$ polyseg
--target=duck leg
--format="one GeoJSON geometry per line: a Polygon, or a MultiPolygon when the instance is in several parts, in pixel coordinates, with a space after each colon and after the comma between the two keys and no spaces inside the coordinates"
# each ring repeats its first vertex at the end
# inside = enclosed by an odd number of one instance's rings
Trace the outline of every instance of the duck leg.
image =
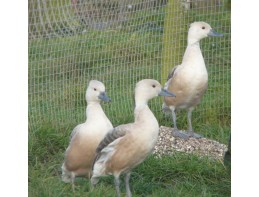
{"type": "Polygon", "coordinates": [[[120,197],[120,181],[119,176],[115,176],[115,187],[117,195],[117,197],[120,197]]]}
{"type": "Polygon", "coordinates": [[[191,118],[192,116],[192,110],[194,109],[189,109],[187,114],[188,126],[188,135],[189,137],[198,138],[202,138],[203,136],[199,134],[195,133],[194,132],[192,126],[191,118]]]}
{"type": "Polygon", "coordinates": [[[126,192],[127,197],[132,197],[132,194],[130,190],[129,181],[131,173],[129,171],[127,174],[126,172],[125,178],[126,192]]]}
{"type": "Polygon", "coordinates": [[[179,131],[177,127],[176,120],[176,116],[175,109],[170,109],[172,110],[172,114],[174,127],[172,133],[173,136],[176,137],[182,138],[184,139],[188,139],[189,137],[188,135],[184,133],[179,131]]]}
{"type": "Polygon", "coordinates": [[[88,172],[86,178],[88,178],[89,182],[88,183],[89,187],[89,191],[92,192],[94,188],[94,185],[92,185],[91,180],[91,172],[88,172]]]}
{"type": "Polygon", "coordinates": [[[74,180],[75,182],[75,177],[74,173],[71,173],[71,180],[73,193],[75,193],[75,187],[74,180]]]}

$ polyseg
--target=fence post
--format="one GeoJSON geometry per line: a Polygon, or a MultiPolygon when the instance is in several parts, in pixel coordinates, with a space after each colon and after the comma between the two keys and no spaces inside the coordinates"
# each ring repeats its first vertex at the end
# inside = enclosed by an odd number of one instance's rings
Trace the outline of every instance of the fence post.
{"type": "Polygon", "coordinates": [[[163,84],[165,83],[169,72],[172,68],[178,64],[180,64],[183,56],[184,49],[186,45],[186,34],[187,34],[186,30],[187,24],[185,14],[185,12],[181,3],[179,0],[168,0],[168,1],[165,12],[164,29],[163,42],[162,61],[161,80],[163,84]]]}

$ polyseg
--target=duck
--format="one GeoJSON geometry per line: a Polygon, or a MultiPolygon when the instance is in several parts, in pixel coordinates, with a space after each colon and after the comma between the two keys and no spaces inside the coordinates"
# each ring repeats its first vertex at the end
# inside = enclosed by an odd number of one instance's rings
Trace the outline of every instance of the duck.
{"type": "Polygon", "coordinates": [[[199,138],[203,137],[202,135],[194,132],[192,125],[192,112],[194,109],[200,102],[207,89],[208,85],[208,74],[203,56],[200,47],[200,40],[201,40],[207,37],[221,37],[224,35],[213,30],[209,24],[200,20],[199,22],[194,22],[190,25],[188,33],[187,46],[184,54],[183,59],[181,64],[174,67],[169,74],[167,80],[165,84],[165,89],[176,94],[178,97],[164,97],[162,106],[162,110],[166,113],[171,113],[174,127],[173,126],[172,135],[176,137],[187,139],[190,137],[199,138]],[[176,111],[181,109],[187,110],[188,129],[186,133],[179,130],[176,123],[176,111]]]}
{"type": "Polygon", "coordinates": [[[70,138],[70,142],[65,152],[65,158],[61,168],[62,170],[62,181],[68,183],[72,183],[73,190],[74,192],[74,181],[76,177],[85,177],[90,179],[92,170],[92,164],[95,158],[95,152],[98,145],[108,132],[113,129],[113,125],[104,112],[100,103],[102,101],[106,102],[110,102],[111,100],[107,95],[105,91],[105,87],[103,83],[97,80],[91,80],[87,88],[86,93],[86,99],[87,103],[86,112],[86,117],[87,117],[85,122],[76,126],[72,131],[70,138]]]}
{"type": "Polygon", "coordinates": [[[158,138],[159,130],[159,125],[157,120],[148,105],[148,101],[153,98],[159,96],[175,96],[175,94],[169,92],[162,88],[161,84],[157,81],[153,79],[143,79],[136,84],[135,91],[135,98],[134,121],[133,123],[123,124],[116,127],[106,135],[106,137],[101,141],[96,150],[96,157],[93,163],[93,171],[91,179],[92,187],[93,189],[98,182],[101,176],[114,175],[116,193],[118,197],[120,196],[120,175],[125,173],[126,197],[131,197],[132,195],[129,184],[130,176],[132,169],[144,161],[148,155],[152,152],[158,138]]]}

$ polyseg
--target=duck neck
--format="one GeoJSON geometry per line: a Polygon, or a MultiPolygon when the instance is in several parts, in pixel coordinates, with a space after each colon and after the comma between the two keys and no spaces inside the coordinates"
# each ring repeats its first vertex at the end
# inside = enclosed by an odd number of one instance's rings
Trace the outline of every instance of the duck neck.
{"type": "Polygon", "coordinates": [[[135,101],[135,109],[141,109],[147,107],[148,107],[147,101],[142,101],[144,100],[140,101],[135,101]]]}
{"type": "Polygon", "coordinates": [[[147,103],[147,102],[142,101],[144,102],[136,102],[136,106],[134,112],[135,122],[138,123],[136,122],[141,122],[142,124],[146,123],[149,124],[153,123],[158,124],[156,119],[154,115],[150,109],[147,103]]]}
{"type": "Polygon", "coordinates": [[[192,38],[188,38],[187,43],[188,46],[200,47],[199,40],[192,38]]]}
{"type": "Polygon", "coordinates": [[[87,102],[86,114],[87,120],[95,119],[95,120],[101,116],[101,117],[104,116],[105,116],[105,115],[101,106],[99,102],[87,102]]]}
{"type": "Polygon", "coordinates": [[[204,61],[200,47],[199,41],[196,39],[188,39],[188,45],[184,54],[182,64],[191,66],[189,65],[195,66],[194,62],[198,62],[205,65],[204,61]]]}

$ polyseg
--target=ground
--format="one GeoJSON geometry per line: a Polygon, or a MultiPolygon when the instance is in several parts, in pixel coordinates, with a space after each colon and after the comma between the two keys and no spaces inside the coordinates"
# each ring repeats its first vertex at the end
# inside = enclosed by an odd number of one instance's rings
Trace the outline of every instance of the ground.
{"type": "Polygon", "coordinates": [[[166,155],[171,155],[175,153],[176,151],[188,153],[192,153],[199,156],[206,156],[210,158],[219,160],[223,161],[224,155],[227,150],[227,146],[218,142],[217,141],[205,138],[195,139],[197,138],[190,138],[187,140],[179,138],[174,138],[171,133],[172,132],[172,128],[161,126],[160,128],[159,137],[153,152],[154,154],[159,156],[160,157],[166,155]]]}

